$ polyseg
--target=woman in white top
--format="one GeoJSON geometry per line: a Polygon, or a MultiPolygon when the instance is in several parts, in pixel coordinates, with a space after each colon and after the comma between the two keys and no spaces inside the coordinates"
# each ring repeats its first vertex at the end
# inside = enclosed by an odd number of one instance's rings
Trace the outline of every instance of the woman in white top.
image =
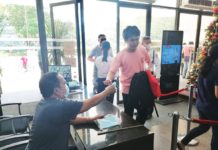
{"type": "MultiPolygon", "coordinates": [[[[95,61],[95,67],[97,71],[97,85],[98,83],[97,89],[97,93],[99,93],[103,91],[106,88],[107,84],[106,86],[103,82],[105,81],[110,68],[110,66],[112,62],[113,58],[112,57],[108,55],[108,52],[111,48],[110,43],[107,41],[103,41],[101,45],[102,55],[98,57],[97,58],[95,61]]],[[[113,102],[113,100],[114,94],[113,94],[108,97],[107,96],[107,100],[111,102],[112,104],[113,102]]]]}

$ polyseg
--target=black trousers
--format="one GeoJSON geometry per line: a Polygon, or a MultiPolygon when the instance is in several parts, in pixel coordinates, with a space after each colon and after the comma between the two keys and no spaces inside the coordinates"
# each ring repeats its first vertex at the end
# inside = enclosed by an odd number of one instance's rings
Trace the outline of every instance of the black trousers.
{"type": "MultiPolygon", "coordinates": [[[[107,85],[104,84],[104,80],[105,82],[106,78],[97,78],[97,85],[98,83],[97,89],[97,93],[99,93],[103,91],[104,91],[107,86],[107,85]]],[[[110,95],[106,97],[106,101],[107,100],[113,104],[114,94],[110,94],[110,95]]]]}
{"type": "MultiPolygon", "coordinates": [[[[130,116],[131,117],[133,117],[134,109],[133,103],[132,105],[130,98],[129,100],[129,98],[128,94],[126,94],[122,93],[123,97],[124,105],[124,112],[130,116]]],[[[136,119],[139,123],[144,124],[147,118],[148,112],[147,113],[147,108],[145,107],[139,107],[141,108],[136,108],[137,110],[137,114],[136,119]]]]}
{"type": "MultiPolygon", "coordinates": [[[[211,146],[211,150],[218,150],[218,127],[217,125],[213,126],[210,125],[200,124],[198,127],[194,128],[183,138],[181,142],[185,145],[186,145],[193,139],[201,135],[206,132],[210,129],[211,126],[212,128],[212,133],[211,146]]],[[[218,118],[218,113],[214,114],[216,113],[209,113],[203,112],[198,110],[199,116],[200,119],[213,120],[217,120],[218,118]]]]}

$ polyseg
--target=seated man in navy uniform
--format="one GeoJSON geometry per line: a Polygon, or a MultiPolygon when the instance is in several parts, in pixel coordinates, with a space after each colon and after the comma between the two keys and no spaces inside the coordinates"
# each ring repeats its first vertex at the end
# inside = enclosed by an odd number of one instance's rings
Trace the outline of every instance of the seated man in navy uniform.
{"type": "Polygon", "coordinates": [[[40,91],[43,97],[37,106],[34,117],[32,127],[31,135],[29,143],[26,149],[29,150],[68,150],[68,140],[70,136],[70,125],[71,123],[75,124],[89,122],[97,119],[103,116],[97,116],[92,118],[82,117],[77,117],[77,114],[81,113],[86,111],[100,102],[105,99],[106,96],[111,94],[115,92],[115,88],[113,85],[108,87],[102,92],[82,102],[78,101],[68,100],[65,99],[66,87],[66,82],[63,77],[59,74],[54,72],[49,72],[44,75],[40,80],[39,85],[40,91]]]}

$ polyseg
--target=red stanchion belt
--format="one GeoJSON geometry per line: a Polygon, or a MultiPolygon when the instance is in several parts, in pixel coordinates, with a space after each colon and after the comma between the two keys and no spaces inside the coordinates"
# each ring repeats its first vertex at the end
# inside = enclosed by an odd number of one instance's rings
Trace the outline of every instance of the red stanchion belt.
{"type": "Polygon", "coordinates": [[[194,118],[193,118],[189,121],[196,123],[202,124],[213,125],[218,125],[218,120],[209,120],[194,118]]]}
{"type": "MultiPolygon", "coordinates": [[[[196,118],[191,118],[185,117],[181,115],[180,114],[180,119],[195,123],[201,124],[212,125],[218,125],[218,120],[211,120],[196,118]]],[[[169,117],[172,117],[174,115],[172,113],[168,113],[169,117]]]]}
{"type": "Polygon", "coordinates": [[[184,88],[182,89],[168,93],[164,94],[163,95],[162,92],[160,97],[168,96],[173,95],[188,89],[189,88],[184,88]]]}

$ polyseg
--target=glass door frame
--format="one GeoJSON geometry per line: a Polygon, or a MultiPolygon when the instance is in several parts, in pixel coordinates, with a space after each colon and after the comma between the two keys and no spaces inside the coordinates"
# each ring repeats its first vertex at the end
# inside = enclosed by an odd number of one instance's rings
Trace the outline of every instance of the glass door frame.
{"type": "MultiPolygon", "coordinates": [[[[72,0],[70,1],[65,1],[58,3],[55,4],[58,5],[62,5],[74,3],[75,5],[75,11],[77,16],[76,17],[77,22],[76,29],[78,31],[77,36],[77,42],[80,42],[81,40],[81,46],[80,48],[79,43],[77,43],[79,47],[77,47],[78,53],[79,54],[83,53],[77,58],[79,59],[82,55],[82,60],[78,60],[78,64],[83,65],[80,67],[78,67],[79,71],[79,80],[81,83],[82,81],[84,85],[87,85],[86,68],[86,64],[85,37],[85,30],[84,11],[84,7],[83,0],[72,0]],[[83,76],[83,81],[82,78],[82,74],[83,76]],[[81,36],[79,34],[80,32],[81,36]],[[83,68],[83,72],[82,70],[83,68]]],[[[39,34],[40,46],[40,50],[42,62],[42,69],[43,73],[49,72],[48,71],[48,58],[47,41],[45,27],[44,11],[43,2],[45,0],[35,0],[36,2],[37,17],[38,23],[39,34]]],[[[56,34],[52,33],[52,37],[55,37],[55,35],[56,34]]],[[[51,17],[51,18],[55,19],[52,17],[51,17]]],[[[53,30],[54,32],[54,27],[53,30]]]]}
{"type": "MultiPolygon", "coordinates": [[[[75,5],[75,16],[76,32],[77,48],[77,56],[78,72],[79,82],[82,82],[82,76],[81,55],[80,34],[79,16],[78,2],[75,0],[71,1],[66,1],[55,3],[51,3],[49,7],[50,7],[51,26],[52,32],[52,39],[54,39],[56,38],[55,31],[54,14],[54,8],[60,6],[71,5],[75,5]]],[[[58,62],[57,57],[58,53],[57,55],[57,49],[55,49],[53,50],[54,62],[56,66],[58,62]]],[[[53,41],[53,46],[56,47],[56,45],[57,45],[55,41],[53,41]]]]}
{"type": "Polygon", "coordinates": [[[213,14],[210,12],[206,12],[206,11],[204,12],[192,10],[186,9],[179,9],[178,12],[178,18],[177,23],[178,27],[177,25],[177,30],[179,30],[180,22],[180,15],[181,13],[193,15],[197,15],[198,19],[197,17],[197,26],[195,34],[196,34],[195,39],[195,52],[196,52],[199,46],[200,36],[201,27],[202,17],[203,15],[210,16],[213,14]]]}
{"type": "MultiPolygon", "coordinates": [[[[145,21],[146,19],[145,28],[147,37],[148,36],[150,36],[151,30],[151,17],[152,5],[150,4],[135,3],[129,2],[118,1],[117,4],[117,54],[120,50],[120,31],[121,33],[120,28],[120,8],[129,8],[138,9],[142,9],[146,11],[147,11],[145,21]]],[[[123,100],[120,100],[120,99],[119,82],[117,82],[117,89],[118,89],[116,94],[117,96],[117,104],[119,104],[123,103],[123,100]]],[[[119,80],[119,78],[117,79],[119,80]]]]}

